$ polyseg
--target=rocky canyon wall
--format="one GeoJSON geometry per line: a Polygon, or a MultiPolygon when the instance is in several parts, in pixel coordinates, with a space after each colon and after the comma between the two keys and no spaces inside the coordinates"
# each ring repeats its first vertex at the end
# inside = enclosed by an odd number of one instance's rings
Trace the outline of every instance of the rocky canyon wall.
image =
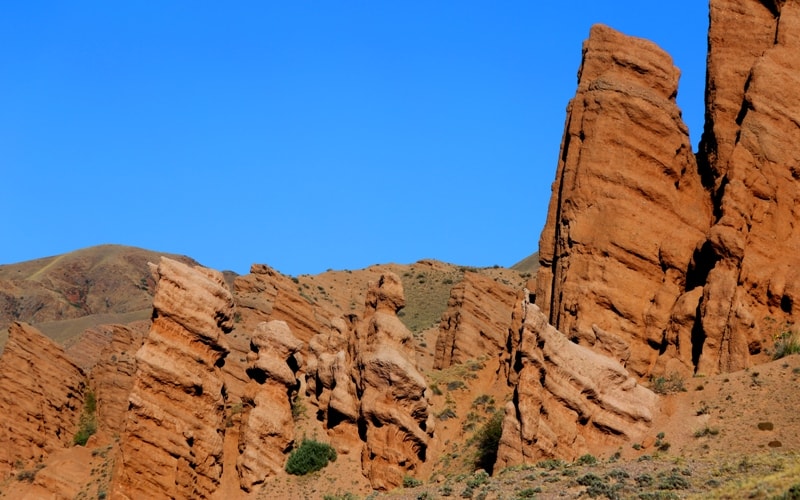
{"type": "Polygon", "coordinates": [[[604,26],[594,26],[584,46],[576,96],[570,103],[546,225],[540,240],[540,263],[534,300],[552,324],[575,342],[608,352],[619,349],[620,339],[629,353],[623,364],[639,377],[670,372],[708,374],[745,368],[770,348],[780,325],[795,322],[800,235],[797,230],[800,165],[800,100],[794,91],[800,77],[800,4],[792,1],[778,2],[712,0],[711,4],[706,109],[707,122],[699,154],[693,156],[687,130],[675,101],[679,74],[668,55],[650,42],[626,36],[604,26]]]}

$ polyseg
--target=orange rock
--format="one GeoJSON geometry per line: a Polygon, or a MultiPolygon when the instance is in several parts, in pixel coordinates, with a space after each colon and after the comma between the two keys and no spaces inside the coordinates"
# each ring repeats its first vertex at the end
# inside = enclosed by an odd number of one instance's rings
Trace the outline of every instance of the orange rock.
{"type": "Polygon", "coordinates": [[[208,498],[218,487],[222,471],[224,388],[219,367],[228,351],[224,336],[232,327],[233,300],[220,272],[198,267],[192,267],[163,257],[158,266],[153,266],[157,287],[154,299],[153,324],[140,350],[136,353],[137,369],[134,385],[130,395],[126,426],[121,438],[117,472],[113,485],[113,494],[123,498],[208,498]]]}
{"type": "Polygon", "coordinates": [[[13,468],[26,467],[33,461],[40,461],[56,450],[72,445],[73,440],[83,408],[86,379],[82,370],[65,356],[62,348],[46,337],[33,327],[24,323],[13,322],[9,328],[9,339],[0,360],[0,420],[0,477],[6,478],[13,468]]]}
{"type": "Polygon", "coordinates": [[[679,73],[669,56],[651,42],[626,36],[604,26],[594,26],[584,46],[577,93],[568,106],[567,122],[546,225],[540,240],[540,260],[535,301],[553,325],[574,341],[607,350],[596,329],[616,335],[631,347],[626,365],[638,375],[648,374],[665,343],[664,335],[673,305],[686,288],[686,272],[694,250],[711,223],[711,202],[702,185],[685,125],[675,101],[679,73]]]}
{"type": "Polygon", "coordinates": [[[696,362],[696,371],[706,374],[742,369],[754,363],[752,358],[770,345],[781,324],[797,322],[795,305],[800,298],[800,254],[800,225],[793,222],[799,219],[800,139],[800,102],[793,90],[800,82],[800,6],[793,2],[774,2],[715,0],[711,2],[707,110],[709,121],[700,154],[705,154],[713,181],[716,217],[702,252],[698,252],[696,263],[702,274],[707,276],[699,309],[701,315],[696,362]]]}
{"type": "Polygon", "coordinates": [[[291,447],[294,440],[294,428],[292,414],[292,398],[299,388],[296,373],[299,367],[294,355],[304,346],[292,333],[284,321],[273,320],[259,325],[251,340],[253,352],[248,370],[251,381],[246,389],[245,399],[247,403],[242,419],[237,464],[242,490],[251,491],[254,485],[262,483],[264,479],[281,471],[285,461],[285,454],[291,447]]]}
{"type": "Polygon", "coordinates": [[[476,273],[466,272],[463,280],[452,288],[447,311],[443,314],[439,327],[434,364],[434,369],[444,369],[455,363],[459,363],[482,356],[496,357],[505,351],[507,338],[516,291],[485,276],[476,273]]]}
{"type": "Polygon", "coordinates": [[[657,405],[657,396],[636,382],[619,362],[592,349],[574,343],[548,323],[538,307],[523,299],[519,303],[515,311],[520,319],[521,329],[515,333],[518,349],[514,370],[516,374],[515,399],[506,405],[503,429],[495,469],[523,463],[535,463],[543,459],[556,458],[571,461],[586,453],[596,454],[642,437],[650,428],[657,405]]]}
{"type": "Polygon", "coordinates": [[[395,273],[384,273],[377,283],[372,283],[367,293],[365,317],[356,330],[358,345],[358,393],[361,401],[360,424],[364,426],[365,447],[362,453],[362,468],[374,489],[387,490],[401,485],[405,475],[412,475],[421,462],[425,462],[428,443],[435,429],[426,382],[414,364],[414,348],[411,333],[395,315],[405,304],[402,283],[395,273]]]}

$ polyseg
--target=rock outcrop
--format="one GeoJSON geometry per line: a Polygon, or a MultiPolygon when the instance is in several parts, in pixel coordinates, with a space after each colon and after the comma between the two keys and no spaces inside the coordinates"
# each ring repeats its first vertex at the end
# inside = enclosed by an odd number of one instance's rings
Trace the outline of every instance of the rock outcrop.
{"type": "Polygon", "coordinates": [[[294,430],[292,410],[292,402],[300,386],[296,374],[300,365],[294,356],[304,346],[292,333],[284,321],[274,320],[259,324],[251,340],[251,352],[248,357],[249,361],[248,374],[251,379],[245,394],[246,407],[242,419],[237,464],[242,490],[251,491],[254,485],[262,483],[265,478],[280,472],[283,468],[286,454],[291,448],[294,441],[294,430]]]}
{"type": "Polygon", "coordinates": [[[454,364],[484,356],[499,357],[506,349],[506,342],[516,291],[485,276],[476,273],[466,272],[463,280],[452,288],[447,310],[442,317],[437,338],[434,365],[434,369],[444,369],[454,364]]]}
{"type": "Polygon", "coordinates": [[[387,490],[401,485],[405,476],[414,474],[426,459],[427,448],[434,429],[426,380],[416,367],[413,335],[396,315],[405,304],[402,282],[396,274],[387,272],[382,274],[377,282],[370,283],[366,296],[364,317],[359,320],[354,316],[333,321],[334,330],[316,335],[310,342],[306,379],[308,395],[318,408],[318,416],[322,419],[335,447],[348,452],[357,447],[361,452],[362,470],[374,489],[387,490]]]}
{"type": "Polygon", "coordinates": [[[153,324],[141,348],[136,354],[137,370],[130,398],[125,430],[121,437],[117,471],[112,493],[122,498],[207,498],[218,488],[222,471],[223,427],[225,390],[219,368],[228,352],[224,335],[233,328],[233,300],[220,272],[198,267],[192,267],[163,257],[158,266],[152,266],[157,283],[153,306],[153,324]]]}
{"type": "Polygon", "coordinates": [[[513,401],[507,403],[499,449],[495,469],[523,463],[535,463],[546,458],[556,458],[571,461],[587,453],[598,453],[640,438],[650,427],[657,404],[657,396],[636,382],[619,362],[590,348],[573,343],[563,334],[550,325],[537,306],[523,298],[515,309],[515,318],[519,318],[520,329],[514,334],[513,344],[517,347],[514,366],[515,393],[513,401]]]}
{"type": "Polygon", "coordinates": [[[65,356],[63,349],[30,325],[14,321],[9,328],[9,338],[0,361],[0,465],[0,477],[5,478],[19,464],[26,468],[32,461],[40,461],[54,451],[71,445],[83,410],[86,379],[82,370],[65,356]]]}
{"type": "Polygon", "coordinates": [[[234,282],[234,291],[238,307],[246,321],[253,322],[252,326],[245,323],[244,327],[252,329],[258,323],[263,321],[278,320],[285,321],[297,338],[306,343],[317,333],[330,330],[330,315],[302,296],[296,284],[289,278],[262,264],[253,264],[250,270],[250,274],[237,277],[234,282]]]}
{"type": "Polygon", "coordinates": [[[400,486],[405,475],[413,474],[420,463],[425,461],[428,442],[433,434],[434,427],[426,381],[414,364],[413,336],[398,318],[397,313],[405,304],[402,284],[399,277],[393,273],[385,273],[378,282],[372,284],[367,292],[365,317],[357,329],[358,353],[357,363],[359,377],[357,386],[361,407],[359,424],[364,430],[365,445],[362,455],[362,467],[373,488],[383,490],[400,486]]]}
{"type": "Polygon", "coordinates": [[[146,331],[141,329],[140,322],[132,326],[118,325],[108,325],[92,328],[93,335],[102,332],[109,337],[109,341],[100,353],[90,372],[90,384],[96,396],[97,404],[97,420],[99,429],[108,431],[112,434],[117,434],[124,429],[128,407],[129,396],[133,386],[137,367],[136,354],[142,345],[146,331]]]}
{"type": "Polygon", "coordinates": [[[679,72],[668,55],[649,41],[628,37],[604,26],[594,26],[584,46],[577,93],[569,105],[564,136],[547,221],[540,240],[540,268],[537,275],[536,302],[551,323],[572,340],[604,349],[595,329],[620,335],[632,349],[626,365],[639,376],[648,373],[669,341],[665,336],[672,308],[687,286],[687,271],[694,251],[711,224],[711,202],[703,187],[684,122],[675,101],[679,72]]]}
{"type": "Polygon", "coordinates": [[[334,330],[326,333],[321,333],[312,338],[309,344],[309,352],[306,370],[306,392],[318,409],[319,416],[323,422],[333,445],[341,452],[349,452],[356,449],[360,452],[362,444],[358,435],[357,425],[360,413],[360,404],[356,388],[357,371],[355,367],[356,347],[354,328],[352,322],[355,318],[351,317],[349,322],[342,318],[333,321],[334,330]]]}
{"type": "Polygon", "coordinates": [[[697,275],[704,280],[695,339],[697,356],[694,360],[697,372],[705,374],[742,369],[752,364],[752,357],[770,347],[780,324],[797,322],[796,304],[800,297],[800,224],[800,147],[800,100],[794,90],[800,83],[800,5],[797,1],[713,0],[711,4],[706,113],[708,118],[699,156],[707,165],[714,203],[714,223],[694,262],[697,275]]]}

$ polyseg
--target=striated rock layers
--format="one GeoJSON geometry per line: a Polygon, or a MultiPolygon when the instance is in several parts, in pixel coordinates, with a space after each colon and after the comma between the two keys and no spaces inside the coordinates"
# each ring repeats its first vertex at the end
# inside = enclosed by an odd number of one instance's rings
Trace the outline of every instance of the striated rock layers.
{"type": "Polygon", "coordinates": [[[292,400],[301,385],[295,375],[300,365],[294,356],[303,347],[303,343],[294,337],[285,321],[275,320],[259,324],[251,339],[251,352],[248,356],[249,364],[247,371],[251,381],[246,388],[244,399],[246,408],[242,418],[237,465],[242,489],[249,492],[254,485],[262,483],[266,477],[276,474],[283,469],[286,454],[294,443],[294,429],[292,411],[292,400]]]}
{"type": "Polygon", "coordinates": [[[476,273],[466,272],[463,280],[452,288],[448,304],[448,308],[442,317],[437,338],[434,365],[434,369],[443,369],[457,363],[487,355],[500,356],[506,349],[506,342],[516,291],[510,287],[501,284],[488,277],[476,273]]]}
{"type": "Polygon", "coordinates": [[[316,335],[310,343],[307,377],[307,392],[313,399],[335,445],[339,448],[352,448],[354,444],[361,447],[362,469],[374,489],[387,490],[401,485],[405,476],[414,474],[421,463],[425,461],[429,441],[433,435],[434,427],[426,381],[416,367],[412,334],[396,316],[405,303],[402,283],[396,274],[387,271],[376,283],[371,283],[366,296],[364,318],[352,327],[356,317],[335,321],[333,331],[316,335]]]}
{"type": "Polygon", "coordinates": [[[647,41],[626,36],[604,26],[594,26],[584,46],[577,93],[568,106],[566,126],[546,224],[540,239],[540,264],[537,278],[536,303],[553,325],[573,340],[589,345],[599,343],[594,327],[620,335],[630,344],[631,353],[626,365],[639,375],[647,373],[664,347],[664,336],[674,304],[686,288],[686,273],[694,250],[711,223],[711,204],[702,185],[686,129],[675,101],[679,73],[666,53],[647,41]]]}
{"type": "Polygon", "coordinates": [[[710,24],[706,110],[707,122],[699,156],[707,165],[714,206],[714,223],[695,259],[697,273],[704,283],[699,307],[700,317],[696,330],[696,370],[701,373],[738,370],[750,365],[752,356],[771,346],[772,339],[783,323],[797,322],[796,302],[800,299],[800,223],[800,98],[795,90],[800,83],[800,5],[797,1],[713,0],[710,4],[710,24]]]}
{"type": "Polygon", "coordinates": [[[617,447],[625,443],[639,438],[650,428],[658,396],[635,381],[619,362],[590,348],[573,343],[567,337],[550,325],[538,307],[522,299],[514,311],[521,327],[514,334],[513,344],[518,348],[515,357],[515,375],[516,387],[513,401],[507,403],[502,432],[495,469],[522,463],[535,463],[543,459],[554,458],[572,461],[584,454],[617,447]]]}
{"type": "Polygon", "coordinates": [[[709,374],[745,368],[769,348],[783,324],[796,322],[800,236],[800,182],[800,99],[794,91],[800,79],[800,4],[794,2],[711,0],[706,125],[697,162],[691,152],[686,130],[675,102],[678,74],[667,55],[650,42],[628,37],[602,26],[595,26],[585,44],[576,97],[571,101],[546,226],[541,237],[535,302],[555,327],[577,342],[605,352],[630,351],[622,361],[636,375],[673,372],[709,374]]]}
{"type": "Polygon", "coordinates": [[[9,338],[0,361],[0,465],[0,478],[5,478],[13,468],[21,463],[26,467],[30,461],[39,461],[58,449],[71,445],[83,409],[86,381],[83,371],[66,357],[62,348],[31,326],[20,322],[13,322],[9,328],[9,338]]]}
{"type": "Polygon", "coordinates": [[[128,399],[134,383],[137,365],[136,360],[136,354],[143,342],[145,332],[141,331],[140,322],[133,325],[104,325],[92,328],[91,332],[106,332],[110,337],[109,342],[99,354],[99,359],[90,371],[90,384],[95,393],[97,402],[97,415],[98,427],[112,433],[117,433],[124,428],[128,406],[128,399]]]}
{"type": "Polygon", "coordinates": [[[126,426],[120,441],[120,455],[112,493],[122,498],[208,498],[218,487],[222,471],[224,388],[219,368],[228,352],[224,335],[232,329],[233,300],[220,272],[198,267],[193,267],[162,257],[158,266],[152,266],[157,283],[153,306],[153,324],[143,345],[137,353],[137,368],[134,385],[130,397],[126,426]]]}

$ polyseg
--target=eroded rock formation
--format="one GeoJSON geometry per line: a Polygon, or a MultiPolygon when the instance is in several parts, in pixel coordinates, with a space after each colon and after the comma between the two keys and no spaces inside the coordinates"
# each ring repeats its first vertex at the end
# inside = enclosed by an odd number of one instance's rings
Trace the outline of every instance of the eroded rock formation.
{"type": "Polygon", "coordinates": [[[375,489],[386,490],[401,485],[404,476],[414,474],[425,457],[434,429],[426,381],[416,366],[413,336],[396,315],[405,304],[402,282],[396,274],[387,271],[375,282],[370,284],[366,296],[364,317],[356,322],[355,316],[332,322],[335,328],[330,332],[317,335],[311,340],[307,376],[307,392],[319,409],[319,413],[335,446],[350,451],[357,446],[361,452],[363,472],[375,489]]]}
{"type": "Polygon", "coordinates": [[[515,309],[515,317],[519,318],[520,329],[515,334],[514,344],[519,347],[515,357],[515,399],[507,404],[498,456],[495,469],[522,463],[535,463],[543,459],[556,458],[571,461],[587,453],[594,453],[638,439],[650,428],[657,402],[655,394],[637,383],[619,362],[588,347],[575,344],[550,324],[537,306],[523,298],[515,309]]]}
{"type": "Polygon", "coordinates": [[[447,309],[441,320],[436,345],[434,368],[443,369],[457,363],[483,356],[497,357],[506,350],[507,334],[516,293],[512,288],[501,284],[488,277],[476,273],[466,272],[463,280],[452,288],[447,309]]]}
{"type": "Polygon", "coordinates": [[[711,2],[706,112],[708,118],[699,156],[707,165],[714,203],[714,223],[703,246],[697,252],[695,265],[704,282],[696,340],[696,368],[701,374],[735,370],[750,366],[752,357],[770,346],[780,324],[797,321],[796,303],[800,298],[800,253],[800,225],[800,147],[800,99],[794,89],[800,84],[800,5],[797,1],[715,0],[711,2]]]}
{"type": "Polygon", "coordinates": [[[703,187],[684,123],[675,101],[679,74],[670,57],[649,41],[628,37],[604,26],[594,26],[584,46],[577,93],[569,105],[565,131],[547,221],[540,240],[540,268],[537,276],[536,303],[552,324],[569,337],[585,345],[603,344],[595,329],[620,335],[630,344],[631,351],[627,366],[641,376],[649,371],[665,343],[664,335],[674,304],[687,287],[686,273],[694,250],[711,223],[711,202],[703,187]]]}
{"type": "Polygon", "coordinates": [[[200,267],[192,267],[163,257],[158,266],[153,266],[157,287],[154,299],[153,324],[142,347],[137,353],[137,370],[130,398],[125,430],[121,437],[118,470],[113,486],[114,493],[123,498],[208,498],[218,487],[222,471],[224,388],[219,368],[228,352],[224,335],[232,329],[233,300],[221,273],[200,267]]]}
{"type": "Polygon", "coordinates": [[[304,346],[292,333],[284,321],[274,320],[259,324],[251,339],[248,374],[251,379],[245,394],[246,408],[242,418],[237,465],[242,489],[249,491],[267,477],[275,474],[283,469],[286,454],[294,441],[294,430],[292,410],[292,400],[300,386],[296,373],[299,366],[294,355],[304,346]]]}
{"type": "Polygon", "coordinates": [[[33,327],[24,323],[13,322],[9,328],[9,338],[0,361],[0,465],[0,477],[6,478],[11,470],[21,464],[25,468],[33,461],[39,461],[58,449],[71,445],[83,410],[86,381],[83,371],[65,356],[63,349],[33,327]]]}
{"type": "Polygon", "coordinates": [[[393,273],[385,273],[377,283],[371,285],[367,293],[365,317],[357,330],[358,348],[358,391],[361,403],[360,425],[364,428],[365,446],[362,455],[362,467],[373,488],[383,490],[401,485],[405,475],[414,473],[417,466],[426,459],[428,442],[434,431],[434,423],[427,392],[427,383],[415,366],[413,336],[396,315],[405,303],[402,284],[398,276],[393,273]]]}
{"type": "Polygon", "coordinates": [[[146,331],[141,329],[143,325],[140,322],[131,326],[119,325],[108,325],[92,328],[96,332],[104,332],[110,336],[110,340],[100,353],[96,362],[90,371],[90,383],[95,393],[97,401],[97,419],[99,428],[107,430],[112,434],[118,433],[124,428],[129,396],[133,387],[137,364],[136,359],[136,353],[142,345],[146,331]]]}

